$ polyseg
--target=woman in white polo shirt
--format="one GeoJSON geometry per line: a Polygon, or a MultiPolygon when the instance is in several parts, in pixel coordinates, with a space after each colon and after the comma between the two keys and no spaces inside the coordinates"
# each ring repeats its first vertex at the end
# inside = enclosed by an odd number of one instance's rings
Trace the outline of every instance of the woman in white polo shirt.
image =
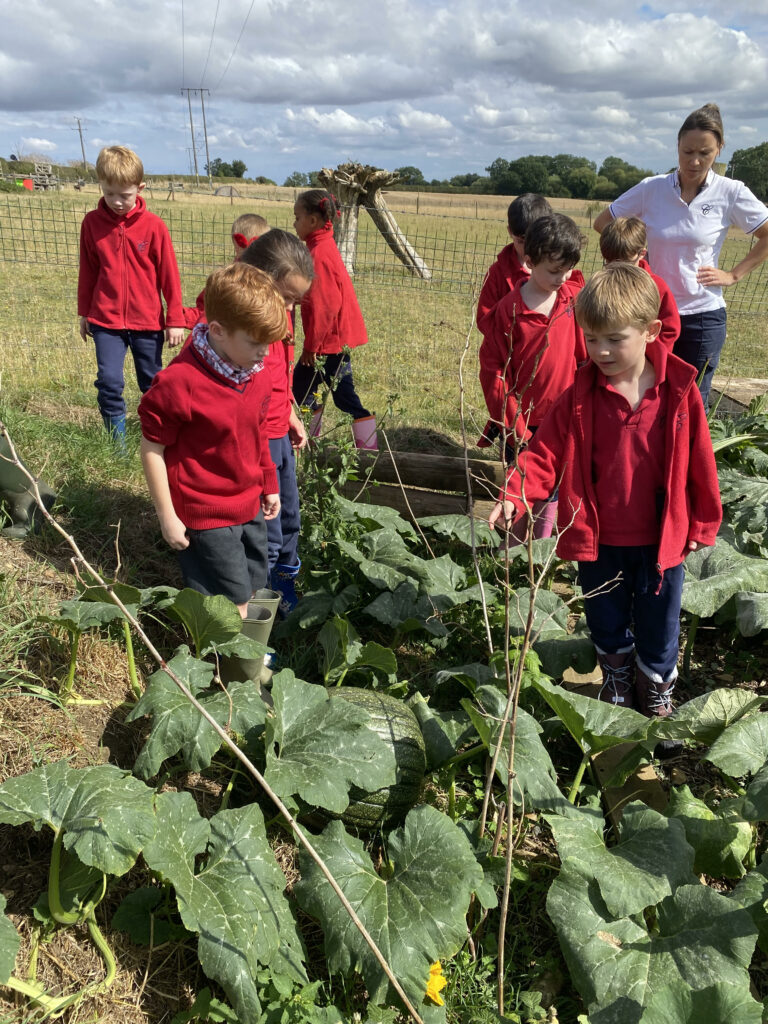
{"type": "Polygon", "coordinates": [[[768,210],[742,182],[716,174],[712,167],[724,144],[723,125],[718,105],[708,104],[688,115],[678,134],[678,169],[668,174],[648,177],[619,197],[594,220],[594,228],[599,232],[616,216],[637,216],[646,224],[650,268],[667,282],[675,297],[681,317],[681,331],[673,352],[704,373],[700,387],[705,406],[726,333],[726,318],[722,287],[736,283],[768,257],[768,210]],[[720,251],[732,224],[757,238],[747,256],[729,271],[717,267],[720,251]]]}

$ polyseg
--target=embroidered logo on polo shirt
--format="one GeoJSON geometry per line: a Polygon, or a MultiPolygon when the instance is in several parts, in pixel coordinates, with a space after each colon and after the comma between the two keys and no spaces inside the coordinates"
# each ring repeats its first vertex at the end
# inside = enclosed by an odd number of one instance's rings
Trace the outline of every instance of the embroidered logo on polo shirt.
{"type": "Polygon", "coordinates": [[[701,212],[703,215],[707,215],[712,210],[712,206],[709,204],[704,204],[701,208],[701,212]]]}
{"type": "Polygon", "coordinates": [[[136,243],[137,252],[142,253],[146,250],[148,245],[148,241],[140,241],[136,243]]]}

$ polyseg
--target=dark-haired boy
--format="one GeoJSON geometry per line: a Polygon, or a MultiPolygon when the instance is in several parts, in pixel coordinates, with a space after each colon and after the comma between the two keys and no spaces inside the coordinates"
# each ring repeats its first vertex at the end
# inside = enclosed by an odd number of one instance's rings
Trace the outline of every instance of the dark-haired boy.
{"type": "Polygon", "coordinates": [[[551,213],[552,209],[548,201],[543,196],[533,193],[526,193],[515,198],[510,204],[507,211],[507,230],[511,240],[498,254],[496,260],[487,271],[478,302],[476,322],[479,330],[484,334],[491,321],[494,307],[507,294],[512,291],[517,283],[526,279],[531,269],[525,264],[524,242],[527,229],[538,217],[551,213]]]}
{"type": "Polygon", "coordinates": [[[671,698],[676,677],[684,557],[699,546],[714,544],[722,514],[715,461],[702,400],[695,384],[695,369],[655,342],[660,328],[658,290],[648,274],[628,263],[612,263],[594,275],[576,299],[576,316],[584,331],[590,361],[578,369],[573,385],[559,398],[509,478],[489,521],[507,526],[524,514],[523,489],[528,503],[548,494],[558,482],[559,557],[577,561],[587,620],[603,674],[602,701],[663,718],[672,712],[671,698]]]}
{"type": "Polygon", "coordinates": [[[647,251],[647,238],[645,224],[638,217],[615,217],[603,230],[600,235],[600,245],[601,253],[606,264],[619,261],[631,263],[646,271],[657,286],[660,298],[659,318],[662,326],[657,340],[671,351],[680,334],[681,321],[676,302],[670,288],[662,278],[652,272],[645,258],[647,251]]]}

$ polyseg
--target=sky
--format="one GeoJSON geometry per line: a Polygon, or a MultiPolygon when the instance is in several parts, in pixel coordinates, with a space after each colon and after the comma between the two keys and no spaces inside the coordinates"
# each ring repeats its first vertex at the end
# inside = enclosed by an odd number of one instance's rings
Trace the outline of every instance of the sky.
{"type": "MultiPolygon", "coordinates": [[[[120,143],[137,150],[148,174],[190,173],[192,146],[186,88],[203,89],[210,156],[245,161],[248,178],[263,174],[281,184],[287,175],[353,160],[391,169],[409,164],[420,168],[428,180],[472,171],[481,175],[496,157],[570,153],[600,162],[610,154],[656,172],[675,165],[677,131],[688,112],[710,100],[720,104],[725,126],[725,160],[734,150],[768,141],[768,0],[626,2],[622,0],[538,0],[464,0],[446,3],[425,0],[186,0],[4,0],[0,48],[0,155],[39,153],[61,164],[81,156],[76,117],[81,118],[87,159],[93,163],[101,146],[120,143]]],[[[206,163],[199,92],[191,97],[199,169],[206,163]]]]}

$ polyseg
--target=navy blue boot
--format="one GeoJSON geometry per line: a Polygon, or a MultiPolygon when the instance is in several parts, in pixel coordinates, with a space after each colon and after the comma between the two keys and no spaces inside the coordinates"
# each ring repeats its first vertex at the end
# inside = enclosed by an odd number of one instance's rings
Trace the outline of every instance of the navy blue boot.
{"type": "Polygon", "coordinates": [[[292,566],[279,563],[275,565],[270,574],[270,584],[272,589],[280,593],[281,597],[278,612],[280,618],[285,618],[296,606],[298,602],[295,586],[295,581],[301,567],[301,562],[299,559],[296,565],[292,566]]]}

